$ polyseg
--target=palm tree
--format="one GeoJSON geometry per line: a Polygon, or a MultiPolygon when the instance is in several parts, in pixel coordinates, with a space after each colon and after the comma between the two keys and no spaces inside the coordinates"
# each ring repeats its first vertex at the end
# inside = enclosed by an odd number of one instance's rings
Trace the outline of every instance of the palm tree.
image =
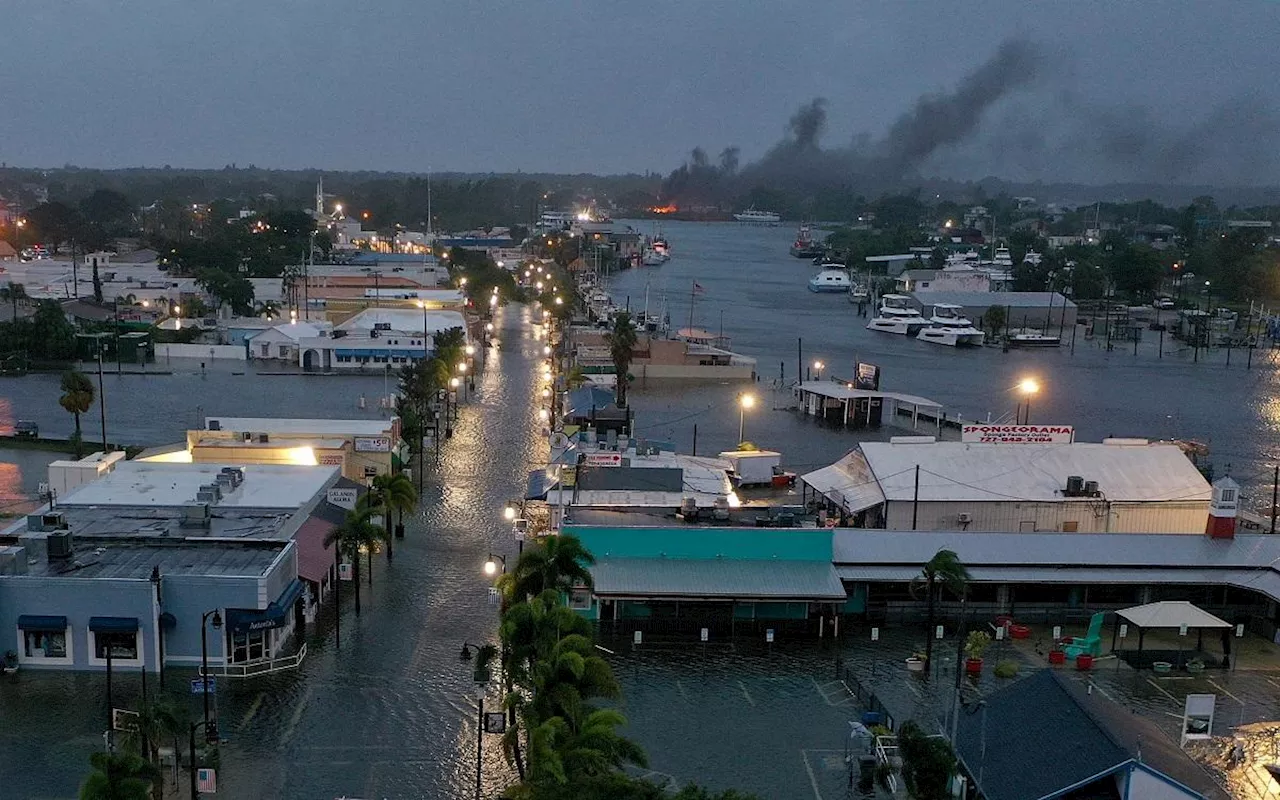
{"type": "Polygon", "coordinates": [[[159,762],[159,750],[162,743],[168,741],[173,743],[175,753],[180,751],[178,737],[187,730],[186,717],[178,706],[165,697],[152,702],[144,702],[138,709],[135,728],[126,732],[123,742],[125,748],[140,755],[154,765],[157,770],[152,792],[153,800],[164,800],[164,772],[159,762]]]}
{"type": "Polygon", "coordinates": [[[627,723],[620,711],[612,709],[592,709],[576,722],[562,717],[553,717],[540,723],[530,734],[530,762],[529,781],[533,786],[564,785],[578,782],[585,778],[599,777],[628,765],[646,766],[648,761],[641,748],[618,733],[618,729],[627,723]]]}
{"type": "Polygon", "coordinates": [[[16,322],[18,315],[18,305],[19,301],[27,296],[23,284],[10,282],[7,286],[0,287],[0,299],[6,300],[12,302],[12,319],[16,322]]]}
{"type": "Polygon", "coordinates": [[[595,559],[577,537],[562,534],[545,538],[540,544],[525,548],[505,584],[508,602],[514,602],[525,597],[535,597],[547,590],[562,592],[570,591],[577,582],[590,588],[593,584],[588,566],[595,563],[595,559]]]}
{"type": "Polygon", "coordinates": [[[940,589],[944,587],[956,596],[962,596],[965,592],[970,576],[967,570],[954,551],[941,548],[922,568],[921,573],[912,580],[911,587],[913,594],[923,590],[927,598],[927,624],[924,674],[928,676],[934,637],[935,607],[940,589]]]}
{"type": "Polygon", "coordinates": [[[95,394],[93,383],[83,372],[71,370],[64,373],[61,380],[61,389],[63,393],[59,399],[59,404],[68,412],[73,414],[75,422],[75,435],[77,457],[81,456],[81,414],[88,412],[94,402],[95,394]]]}
{"type": "Polygon", "coordinates": [[[149,800],[152,783],[156,776],[156,767],[135,753],[125,752],[110,753],[96,752],[89,756],[93,769],[80,787],[79,800],[149,800]]]}
{"type": "Polygon", "coordinates": [[[630,314],[624,312],[615,315],[612,328],[606,335],[606,339],[615,370],[615,388],[616,402],[619,407],[625,407],[628,374],[637,340],[637,333],[630,314]]]}
{"type": "Polygon", "coordinates": [[[379,510],[364,502],[366,495],[361,500],[356,509],[347,513],[343,523],[328,533],[325,540],[326,547],[336,543],[340,551],[348,554],[352,558],[355,595],[355,607],[357,616],[360,612],[359,569],[359,557],[361,548],[365,548],[371,554],[378,541],[384,537],[383,530],[369,520],[379,510]]]}
{"type": "Polygon", "coordinates": [[[411,480],[402,473],[375,476],[369,496],[376,498],[372,502],[385,510],[384,517],[386,536],[388,562],[393,558],[391,510],[398,512],[399,517],[396,527],[397,536],[403,537],[403,515],[405,511],[412,511],[416,508],[418,496],[411,480]]]}

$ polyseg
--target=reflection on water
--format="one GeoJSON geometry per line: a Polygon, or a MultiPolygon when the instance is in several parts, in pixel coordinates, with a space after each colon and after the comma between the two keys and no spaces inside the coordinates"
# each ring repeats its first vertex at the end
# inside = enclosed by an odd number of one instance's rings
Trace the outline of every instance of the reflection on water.
{"type": "Polygon", "coordinates": [[[1235,738],[1218,737],[1209,742],[1189,744],[1188,750],[1196,759],[1210,768],[1228,789],[1235,800],[1272,800],[1280,795],[1280,784],[1266,767],[1280,765],[1280,749],[1278,745],[1280,726],[1273,722],[1244,725],[1234,729],[1235,738]]]}

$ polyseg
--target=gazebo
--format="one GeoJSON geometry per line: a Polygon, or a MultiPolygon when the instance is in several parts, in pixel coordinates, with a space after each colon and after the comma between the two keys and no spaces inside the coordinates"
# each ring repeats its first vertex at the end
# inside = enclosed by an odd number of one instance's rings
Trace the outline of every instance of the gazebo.
{"type": "MultiPolygon", "coordinates": [[[[1197,633],[1197,652],[1203,648],[1203,633],[1205,629],[1231,629],[1233,624],[1197,607],[1188,601],[1162,601],[1133,607],[1117,611],[1117,624],[1113,632],[1112,650],[1116,652],[1116,645],[1120,624],[1122,620],[1138,627],[1138,652],[1143,650],[1145,634],[1148,629],[1178,629],[1180,636],[1194,629],[1197,633]]],[[[1182,649],[1178,648],[1178,662],[1182,661],[1182,649]]]]}

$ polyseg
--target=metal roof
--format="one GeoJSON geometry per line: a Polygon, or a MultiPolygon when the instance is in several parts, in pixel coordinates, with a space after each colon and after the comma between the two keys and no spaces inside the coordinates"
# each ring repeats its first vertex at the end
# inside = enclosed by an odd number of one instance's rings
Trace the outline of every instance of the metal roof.
{"type": "MultiPolygon", "coordinates": [[[[225,463],[184,463],[142,462],[134,460],[119,463],[114,471],[83,485],[59,499],[60,506],[104,506],[175,507],[195,503],[200,487],[215,482],[225,463]]],[[[333,466],[235,465],[244,471],[244,482],[211,506],[218,508],[295,510],[309,503],[333,482],[339,470],[333,466]]]]}
{"type": "Polygon", "coordinates": [[[932,408],[941,408],[942,404],[923,397],[902,393],[866,390],[853,388],[847,384],[829,380],[811,380],[802,382],[799,386],[800,390],[834,399],[845,400],[865,398],[872,398],[891,399],[904,404],[932,408]]]}
{"type": "Polygon", "coordinates": [[[1197,607],[1188,601],[1161,601],[1119,610],[1117,614],[1142,628],[1179,628],[1183,626],[1194,629],[1205,628],[1232,628],[1231,624],[1197,607]]]}
{"type": "Polygon", "coordinates": [[[1062,496],[1068,475],[1098,482],[1101,494],[1110,502],[1155,501],[1207,501],[1212,497],[1210,485],[1177,445],[1168,444],[1074,443],[1048,444],[986,444],[959,442],[863,442],[860,450],[889,501],[911,501],[915,490],[915,467],[919,465],[919,500],[924,501],[1085,501],[1062,496]]]}
{"type": "Polygon", "coordinates": [[[853,451],[832,465],[803,475],[801,481],[844,509],[846,513],[853,514],[883,503],[886,498],[866,462],[857,451],[853,451]]]}
{"type": "Polygon", "coordinates": [[[601,558],[591,568],[595,595],[600,596],[625,596],[647,598],[758,599],[787,600],[844,601],[847,595],[834,568],[829,563],[813,561],[710,559],[601,558]]]}
{"type": "Polygon", "coordinates": [[[154,567],[158,567],[162,576],[204,576],[256,578],[266,574],[283,552],[295,546],[292,542],[234,543],[176,543],[159,546],[142,541],[99,540],[94,542],[92,549],[78,546],[73,560],[63,562],[42,560],[30,566],[29,576],[83,579],[148,579],[154,567]]]}
{"type": "Polygon", "coordinates": [[[954,304],[970,308],[985,308],[993,306],[1005,306],[1018,309],[1035,308],[1052,308],[1061,309],[1068,306],[1074,308],[1076,304],[1059,293],[1041,292],[995,292],[932,290],[914,292],[912,296],[915,301],[927,306],[943,303],[954,304]]]}

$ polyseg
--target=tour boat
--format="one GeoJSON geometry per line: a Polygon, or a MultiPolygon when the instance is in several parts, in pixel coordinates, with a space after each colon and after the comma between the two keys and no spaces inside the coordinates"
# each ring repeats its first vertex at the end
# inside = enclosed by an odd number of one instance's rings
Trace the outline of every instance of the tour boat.
{"type": "Polygon", "coordinates": [[[849,291],[851,284],[847,273],[841,264],[838,268],[825,268],[809,280],[808,284],[810,291],[818,293],[844,293],[849,291]]]}
{"type": "Polygon", "coordinates": [[[781,216],[775,212],[765,211],[759,211],[753,207],[746,210],[734,214],[734,219],[740,222],[752,224],[769,225],[775,225],[781,221],[781,216]]]}
{"type": "Polygon", "coordinates": [[[870,320],[866,326],[868,330],[904,335],[915,335],[928,324],[919,311],[911,305],[911,298],[905,295],[887,294],[882,296],[877,316],[870,320]]]}
{"type": "Polygon", "coordinates": [[[933,314],[928,320],[928,325],[920,330],[916,337],[920,340],[949,346],[980,346],[985,338],[985,334],[973,326],[972,322],[962,314],[963,306],[943,303],[938,303],[933,306],[933,314]]]}

